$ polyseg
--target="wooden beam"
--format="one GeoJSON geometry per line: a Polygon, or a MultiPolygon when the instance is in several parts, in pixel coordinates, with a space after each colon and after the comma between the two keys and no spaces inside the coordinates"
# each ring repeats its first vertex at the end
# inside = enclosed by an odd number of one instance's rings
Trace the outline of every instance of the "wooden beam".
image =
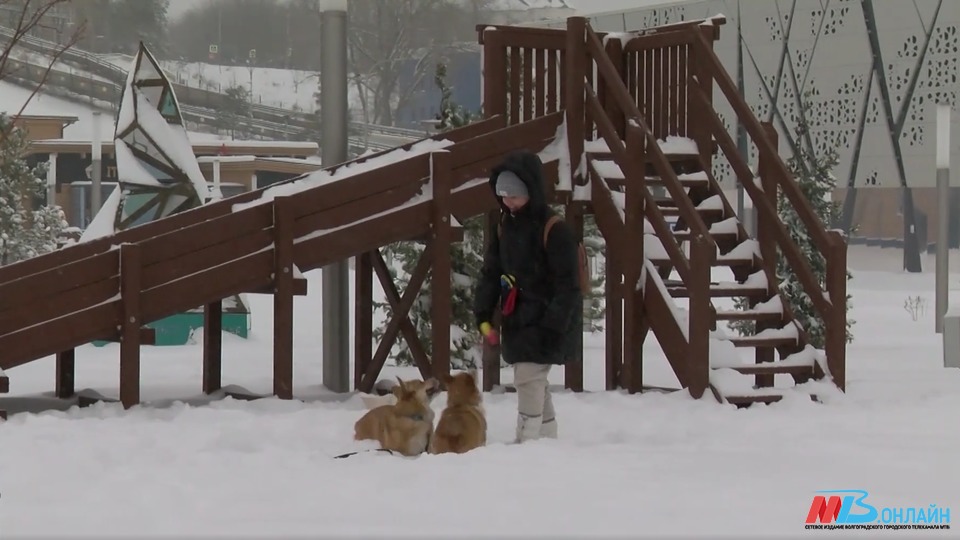
{"type": "Polygon", "coordinates": [[[222,299],[204,305],[203,367],[202,372],[202,390],[204,394],[210,394],[222,388],[222,299]]]}
{"type": "MultiPolygon", "coordinates": [[[[489,392],[496,386],[500,386],[500,369],[501,359],[499,346],[492,346],[483,339],[482,344],[482,386],[483,390],[489,392]]],[[[496,236],[499,216],[499,210],[493,210],[486,213],[483,239],[484,253],[488,250],[491,243],[496,236]]],[[[500,326],[499,302],[494,311],[490,324],[499,332],[500,326]]]]}
{"type": "MultiPolygon", "coordinates": [[[[308,292],[308,283],[306,278],[298,277],[292,278],[293,296],[306,296],[308,292]]],[[[272,284],[267,286],[258,288],[251,291],[245,291],[254,294],[274,294],[274,288],[272,284]]]]}
{"type": "Polygon", "coordinates": [[[432,355],[431,364],[433,375],[439,379],[450,372],[450,331],[452,311],[452,283],[451,252],[452,242],[451,219],[451,161],[449,152],[432,152],[432,185],[433,189],[432,208],[432,242],[435,248],[431,250],[431,310],[432,355]]]}
{"type": "Polygon", "coordinates": [[[125,243],[120,246],[120,292],[123,318],[121,323],[120,360],[120,400],[125,409],[140,403],[140,375],[141,285],[141,272],[140,245],[125,243]]]}
{"type": "Polygon", "coordinates": [[[274,264],[274,342],[273,346],[274,362],[274,394],[281,399],[292,399],[293,379],[293,277],[294,223],[293,214],[290,210],[291,197],[278,197],[273,200],[274,264]]]}
{"type": "MultiPolygon", "coordinates": [[[[577,343],[574,355],[568,359],[564,367],[564,387],[575,392],[583,392],[583,322],[581,317],[581,327],[574,329],[577,343]]],[[[572,229],[575,243],[583,241],[584,218],[582,205],[574,203],[567,203],[565,210],[565,219],[572,229]]],[[[583,299],[587,298],[591,291],[581,291],[583,299]]],[[[581,301],[580,311],[583,312],[581,301]]]]}
{"type": "Polygon", "coordinates": [[[66,350],[58,352],[56,356],[55,396],[58,398],[67,398],[72,397],[75,393],[75,349],[71,348],[66,350]]]}
{"type": "Polygon", "coordinates": [[[374,311],[373,298],[373,275],[372,256],[371,252],[364,252],[355,258],[355,343],[354,366],[354,388],[359,389],[361,384],[362,376],[371,362],[373,354],[372,346],[373,336],[373,315],[374,311]]]}
{"type": "Polygon", "coordinates": [[[432,376],[432,368],[413,325],[408,316],[409,311],[426,278],[428,271],[433,244],[428,244],[422,253],[408,283],[407,287],[401,298],[393,282],[385,261],[377,249],[373,257],[373,266],[392,310],[392,316],[385,329],[378,347],[371,361],[367,366],[361,380],[359,391],[368,393],[372,391],[376,378],[382,369],[387,357],[401,330],[405,330],[404,336],[424,378],[432,376]]]}
{"type": "MultiPolygon", "coordinates": [[[[140,345],[156,345],[156,330],[151,327],[141,327],[139,330],[139,335],[140,345]]],[[[120,332],[116,332],[101,340],[104,341],[114,343],[120,343],[122,340],[122,335],[120,332]]]]}

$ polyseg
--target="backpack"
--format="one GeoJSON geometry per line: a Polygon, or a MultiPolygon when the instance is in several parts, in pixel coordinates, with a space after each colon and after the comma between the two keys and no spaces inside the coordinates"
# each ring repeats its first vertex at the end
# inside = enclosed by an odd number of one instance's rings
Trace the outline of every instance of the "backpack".
{"type": "MultiPolygon", "coordinates": [[[[591,290],[591,275],[588,257],[582,241],[577,243],[579,284],[582,295],[586,296],[591,290]]],[[[546,248],[550,231],[554,224],[562,220],[561,216],[553,215],[547,221],[544,228],[543,239],[544,248],[546,248]]],[[[497,227],[498,238],[502,236],[502,218],[497,227]]]]}

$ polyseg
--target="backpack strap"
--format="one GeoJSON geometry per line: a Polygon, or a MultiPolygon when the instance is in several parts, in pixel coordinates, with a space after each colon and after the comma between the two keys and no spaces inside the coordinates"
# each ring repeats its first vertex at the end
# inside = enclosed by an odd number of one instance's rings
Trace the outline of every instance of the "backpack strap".
{"type": "MultiPolygon", "coordinates": [[[[555,224],[563,219],[557,215],[552,215],[547,221],[544,228],[543,237],[543,242],[544,248],[546,248],[550,231],[555,224]]],[[[497,233],[498,237],[502,237],[503,223],[504,214],[501,214],[497,227],[497,233]]]]}
{"type": "Polygon", "coordinates": [[[554,224],[562,220],[558,215],[552,215],[547,221],[544,228],[543,239],[544,248],[546,248],[550,231],[554,224]]]}

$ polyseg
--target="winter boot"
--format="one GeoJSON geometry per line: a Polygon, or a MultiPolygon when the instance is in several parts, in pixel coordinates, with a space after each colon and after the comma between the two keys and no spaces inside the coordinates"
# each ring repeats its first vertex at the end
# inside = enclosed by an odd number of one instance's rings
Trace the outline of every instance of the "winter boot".
{"type": "Polygon", "coordinates": [[[539,434],[541,438],[545,438],[558,439],[558,421],[554,418],[543,422],[542,421],[539,434]]]}
{"type": "Polygon", "coordinates": [[[518,414],[516,432],[516,436],[515,443],[521,443],[539,439],[541,435],[542,416],[536,416],[534,417],[518,414]]]}

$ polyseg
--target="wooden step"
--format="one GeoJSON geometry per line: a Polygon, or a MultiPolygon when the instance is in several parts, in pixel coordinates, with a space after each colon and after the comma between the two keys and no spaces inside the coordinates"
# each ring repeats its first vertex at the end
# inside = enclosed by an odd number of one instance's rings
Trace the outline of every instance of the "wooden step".
{"type": "Polygon", "coordinates": [[[757,348],[771,348],[789,345],[797,345],[797,338],[791,337],[768,337],[746,336],[741,336],[728,339],[735,347],[742,348],[750,347],[757,348]]]}
{"type": "Polygon", "coordinates": [[[764,375],[779,374],[802,375],[813,377],[815,373],[814,366],[812,365],[789,364],[781,362],[771,362],[752,365],[732,366],[726,369],[732,369],[744,375],[764,375]]]}
{"type": "MultiPolygon", "coordinates": [[[[755,297],[764,296],[768,294],[766,286],[753,286],[741,284],[733,284],[711,283],[710,290],[710,296],[713,298],[728,297],[755,297]]],[[[684,284],[681,282],[670,280],[664,283],[668,291],[672,298],[689,298],[689,292],[684,284]]]]}
{"type": "Polygon", "coordinates": [[[783,308],[781,299],[777,294],[771,298],[763,302],[759,302],[751,308],[742,310],[717,310],[716,317],[716,321],[739,321],[743,320],[766,321],[779,321],[783,319],[783,308]]]}
{"type": "MultiPolygon", "coordinates": [[[[718,220],[724,217],[724,209],[697,209],[698,212],[704,220],[718,220]]],[[[665,207],[661,207],[661,212],[664,217],[679,217],[681,214],[679,208],[674,206],[672,207],[669,206],[665,207]]]]}
{"type": "MultiPolygon", "coordinates": [[[[755,335],[731,337],[729,340],[735,347],[744,347],[767,348],[784,346],[789,345],[797,345],[799,341],[799,333],[795,323],[789,323],[781,328],[772,328],[764,329],[755,335]]],[[[812,362],[804,362],[800,365],[812,365],[812,362]]],[[[794,362],[789,365],[796,365],[794,362]]]]}
{"type": "MultiPolygon", "coordinates": [[[[755,258],[758,252],[753,240],[748,240],[723,254],[717,254],[713,263],[713,267],[753,267],[757,260],[755,258]]],[[[654,234],[649,232],[644,235],[644,252],[647,258],[655,265],[670,264],[672,261],[662,241],[654,234]]]]}
{"type": "MultiPolygon", "coordinates": [[[[593,162],[596,169],[612,188],[622,188],[625,184],[625,176],[611,154],[601,154],[591,153],[590,158],[593,162]]],[[[703,172],[696,172],[687,174],[680,173],[676,174],[680,183],[684,188],[704,188],[710,185],[707,175],[703,172]]],[[[644,182],[648,186],[663,186],[666,182],[648,167],[644,182]]],[[[678,162],[685,161],[678,158],[678,162]]]]}
{"type": "MultiPolygon", "coordinates": [[[[770,404],[782,400],[783,396],[782,394],[755,394],[757,395],[731,396],[724,396],[725,401],[740,408],[748,407],[753,404],[758,403],[770,404]]],[[[810,394],[811,400],[817,402],[819,400],[816,394],[810,394]]]]}
{"type": "Polygon", "coordinates": [[[768,322],[779,321],[783,319],[783,314],[779,312],[769,312],[750,310],[731,310],[729,311],[717,311],[716,316],[716,321],[744,321],[748,320],[768,322]]]}
{"type": "MultiPolygon", "coordinates": [[[[739,239],[739,236],[738,232],[711,232],[711,237],[717,242],[733,242],[739,239]]],[[[692,231],[687,230],[673,232],[675,238],[680,241],[690,241],[692,237],[692,231]]]]}

